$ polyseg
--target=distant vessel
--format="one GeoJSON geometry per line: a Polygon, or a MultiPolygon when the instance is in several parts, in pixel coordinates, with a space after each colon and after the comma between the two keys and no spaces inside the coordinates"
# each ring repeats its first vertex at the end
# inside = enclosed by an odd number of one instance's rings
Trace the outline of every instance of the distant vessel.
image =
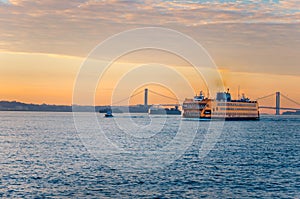
{"type": "Polygon", "coordinates": [[[300,111],[285,111],[287,112],[283,112],[282,115],[300,115],[300,111]]]}
{"type": "Polygon", "coordinates": [[[114,113],[123,113],[122,110],[121,110],[117,107],[105,106],[103,107],[98,108],[99,111],[97,112],[102,113],[107,113],[107,111],[111,111],[112,113],[112,109],[114,113]]]}
{"type": "Polygon", "coordinates": [[[232,100],[228,88],[227,92],[218,92],[215,99],[205,98],[201,90],[199,97],[197,94],[193,99],[186,99],[183,104],[183,117],[186,118],[213,119],[237,120],[258,120],[260,116],[259,114],[259,110],[257,101],[251,101],[243,95],[241,99],[236,100],[232,100]]]}
{"type": "Polygon", "coordinates": [[[112,113],[109,109],[105,114],[104,116],[107,117],[113,117],[112,113]]]}
{"type": "Polygon", "coordinates": [[[175,108],[160,108],[162,107],[155,105],[157,106],[154,106],[150,107],[149,112],[147,112],[151,115],[181,115],[181,111],[178,108],[178,106],[175,106],[175,108]]]}

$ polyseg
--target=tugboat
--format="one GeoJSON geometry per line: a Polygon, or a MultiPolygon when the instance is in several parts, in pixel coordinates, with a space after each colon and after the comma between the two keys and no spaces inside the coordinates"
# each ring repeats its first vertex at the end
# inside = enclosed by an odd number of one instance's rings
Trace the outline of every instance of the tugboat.
{"type": "Polygon", "coordinates": [[[112,112],[111,110],[108,110],[105,114],[104,116],[108,118],[111,117],[113,117],[112,112]]]}

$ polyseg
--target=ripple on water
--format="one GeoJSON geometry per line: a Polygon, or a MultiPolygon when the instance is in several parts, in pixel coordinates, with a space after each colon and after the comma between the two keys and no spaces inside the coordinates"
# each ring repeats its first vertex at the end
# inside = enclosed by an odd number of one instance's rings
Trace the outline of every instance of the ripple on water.
{"type": "MultiPolygon", "coordinates": [[[[215,198],[298,198],[300,190],[300,150],[299,117],[263,117],[259,122],[226,122],[222,134],[213,150],[202,160],[198,159],[199,150],[204,138],[205,130],[199,130],[192,144],[178,160],[160,170],[147,171],[135,170],[121,171],[113,167],[109,167],[91,155],[84,146],[76,132],[71,113],[43,113],[1,112],[0,117],[0,197],[42,197],[68,197],[125,198],[196,198],[200,197],[215,198]]],[[[176,134],[175,130],[181,120],[177,118],[170,121],[160,134],[145,140],[138,139],[122,139],[115,126],[108,137],[117,139],[114,142],[127,149],[135,148],[137,143],[143,145],[145,150],[159,148],[173,139],[176,134]]],[[[148,118],[137,114],[134,120],[137,124],[145,125],[149,123],[148,118]]],[[[209,123],[200,123],[203,127],[209,123]]]]}

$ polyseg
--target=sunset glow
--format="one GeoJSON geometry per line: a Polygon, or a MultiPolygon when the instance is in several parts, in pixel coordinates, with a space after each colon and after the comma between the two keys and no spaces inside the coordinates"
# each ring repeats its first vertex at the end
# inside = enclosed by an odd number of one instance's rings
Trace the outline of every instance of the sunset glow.
{"type": "MultiPolygon", "coordinates": [[[[237,96],[238,87],[251,98],[255,99],[270,93],[279,91],[298,101],[300,100],[300,91],[298,87],[300,80],[299,54],[300,46],[300,30],[299,26],[300,12],[294,9],[300,6],[298,1],[281,1],[270,3],[250,3],[214,1],[210,3],[175,1],[136,1],[73,1],[69,2],[51,1],[31,1],[16,0],[12,1],[1,1],[0,10],[3,17],[0,23],[1,28],[0,55],[0,94],[1,100],[15,100],[29,103],[72,104],[72,96],[74,83],[78,72],[85,59],[92,49],[105,39],[117,33],[134,28],[157,26],[169,28],[182,32],[193,38],[205,48],[215,62],[222,76],[225,86],[231,89],[233,96],[237,96]]],[[[133,66],[137,68],[145,64],[154,62],[172,67],[190,81],[195,93],[207,89],[200,74],[197,74],[192,67],[182,59],[165,53],[162,57],[160,52],[136,52],[117,61],[112,68],[110,75],[102,80],[105,85],[105,90],[98,90],[95,96],[97,106],[109,104],[115,83],[123,72],[130,70],[133,66]]],[[[116,97],[121,99],[130,96],[126,89],[120,91],[116,97]]],[[[158,103],[160,99],[153,97],[151,103],[158,103]]],[[[132,99],[132,103],[143,103],[136,100],[132,99]]],[[[161,89],[162,93],[168,94],[167,90],[161,89]]]]}

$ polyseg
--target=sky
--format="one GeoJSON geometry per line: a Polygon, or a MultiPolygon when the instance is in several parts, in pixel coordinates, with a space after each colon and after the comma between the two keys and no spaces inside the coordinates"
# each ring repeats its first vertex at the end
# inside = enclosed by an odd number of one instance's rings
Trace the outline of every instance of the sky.
{"type": "MultiPolygon", "coordinates": [[[[244,1],[236,0],[197,0],[192,1],[156,0],[134,1],[124,0],[120,1],[112,0],[45,0],[41,1],[29,0],[0,0],[0,100],[15,100],[29,103],[72,104],[73,89],[77,74],[82,64],[91,51],[100,43],[115,34],[135,28],[152,27],[159,27],[173,29],[189,36],[195,40],[205,48],[215,63],[223,78],[225,87],[231,88],[233,95],[236,96],[238,87],[250,97],[254,99],[274,92],[279,91],[300,102],[300,55],[300,0],[248,0],[244,1]]],[[[158,58],[154,61],[173,67],[187,77],[194,91],[205,90],[205,86],[201,78],[188,63],[181,59],[167,53],[144,51],[125,56],[116,61],[110,74],[104,83],[105,87],[98,87],[96,94],[96,104],[108,104],[114,91],[113,82],[120,80],[120,71],[129,70],[138,64],[146,64],[153,61],[150,58],[158,58]]],[[[135,76],[123,83],[114,100],[121,99],[145,87],[141,85],[130,91],[126,90],[126,86],[135,81],[135,76]]],[[[173,93],[166,87],[151,85],[145,85],[157,89],[166,94],[173,93]]],[[[137,99],[131,103],[141,103],[143,99],[137,99]]],[[[165,78],[173,79],[172,75],[165,74],[165,78]]],[[[180,95],[192,95],[183,91],[180,95]]],[[[153,97],[153,103],[161,100],[153,97]]],[[[147,76],[141,72],[139,76],[147,76]]]]}

